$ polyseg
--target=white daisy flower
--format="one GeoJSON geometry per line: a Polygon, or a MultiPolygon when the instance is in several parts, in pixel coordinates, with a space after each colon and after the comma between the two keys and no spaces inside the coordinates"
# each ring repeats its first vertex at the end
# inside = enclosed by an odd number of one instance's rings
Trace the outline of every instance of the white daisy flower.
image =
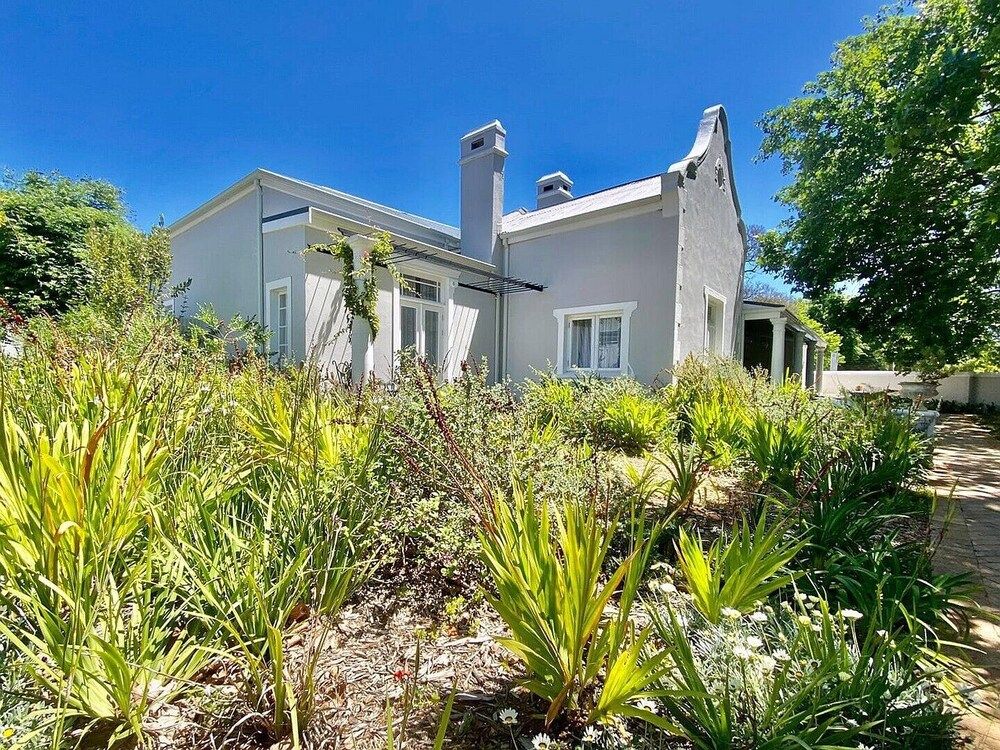
{"type": "Polygon", "coordinates": [[[746,643],[748,647],[755,650],[761,648],[763,645],[763,640],[756,636],[748,636],[746,639],[746,643]]]}
{"type": "Polygon", "coordinates": [[[596,744],[600,743],[602,736],[601,730],[597,727],[593,725],[588,725],[585,729],[582,735],[582,741],[586,744],[596,744]]]}
{"type": "Polygon", "coordinates": [[[780,662],[789,661],[790,657],[787,651],[783,649],[777,649],[772,654],[773,658],[780,662]]]}
{"type": "Polygon", "coordinates": [[[658,714],[658,705],[652,700],[643,698],[636,702],[635,707],[653,714],[658,714]]]}
{"type": "Polygon", "coordinates": [[[721,614],[725,617],[732,619],[739,619],[743,614],[737,609],[726,607],[721,610],[721,614]]]}
{"type": "Polygon", "coordinates": [[[845,609],[840,611],[840,615],[846,619],[855,621],[859,620],[863,617],[862,613],[856,610],[850,609],[845,609]]]}
{"type": "Polygon", "coordinates": [[[554,750],[555,746],[552,739],[546,733],[538,733],[532,740],[532,747],[536,750],[554,750]]]}
{"type": "Polygon", "coordinates": [[[512,708],[506,708],[499,711],[498,716],[499,721],[504,724],[510,726],[516,723],[518,715],[516,710],[512,708]]]}

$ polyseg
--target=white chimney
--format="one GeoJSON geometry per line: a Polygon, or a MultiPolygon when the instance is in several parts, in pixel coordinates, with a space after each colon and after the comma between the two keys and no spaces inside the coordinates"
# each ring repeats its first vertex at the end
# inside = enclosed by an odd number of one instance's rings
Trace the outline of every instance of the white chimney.
{"type": "Polygon", "coordinates": [[[559,204],[573,199],[571,191],[573,183],[565,173],[559,171],[539,178],[536,182],[537,191],[536,208],[540,209],[559,204]]]}
{"type": "Polygon", "coordinates": [[[498,119],[463,136],[460,143],[461,191],[461,254],[494,264],[498,257],[499,239],[503,210],[505,147],[506,132],[498,119]]]}

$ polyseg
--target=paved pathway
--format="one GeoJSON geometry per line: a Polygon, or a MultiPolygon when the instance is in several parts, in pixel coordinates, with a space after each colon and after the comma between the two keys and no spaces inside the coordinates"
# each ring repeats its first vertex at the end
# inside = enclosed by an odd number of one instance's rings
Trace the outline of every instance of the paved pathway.
{"type": "MultiPolygon", "coordinates": [[[[941,497],[954,491],[954,515],[940,544],[935,562],[940,572],[970,571],[982,588],[979,603],[995,614],[1000,614],[1000,443],[972,417],[964,415],[947,415],[939,424],[931,484],[941,497]]],[[[1000,686],[1000,627],[983,619],[972,622],[971,641],[983,653],[974,655],[984,678],[1000,686]]],[[[977,750],[1000,750],[1000,708],[995,692],[989,699],[988,710],[993,720],[970,716],[964,723],[977,750]]]]}

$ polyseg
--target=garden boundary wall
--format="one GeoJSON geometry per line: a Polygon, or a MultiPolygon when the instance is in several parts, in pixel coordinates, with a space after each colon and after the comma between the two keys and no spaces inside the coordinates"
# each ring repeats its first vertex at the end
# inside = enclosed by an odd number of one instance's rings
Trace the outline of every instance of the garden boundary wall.
{"type": "MultiPolygon", "coordinates": [[[[938,390],[939,397],[943,400],[971,406],[992,405],[1000,405],[1000,373],[972,373],[965,372],[952,375],[943,379],[938,390]]],[[[870,371],[828,370],[823,373],[822,390],[823,395],[836,396],[845,391],[863,390],[876,391],[892,390],[898,392],[901,382],[918,380],[918,376],[913,373],[898,373],[891,371],[870,371]]]]}

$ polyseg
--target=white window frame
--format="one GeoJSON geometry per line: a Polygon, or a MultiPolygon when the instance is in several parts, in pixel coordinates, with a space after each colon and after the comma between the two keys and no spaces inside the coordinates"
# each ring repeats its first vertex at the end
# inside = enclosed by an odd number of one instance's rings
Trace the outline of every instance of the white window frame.
{"type": "Polygon", "coordinates": [[[615,303],[568,308],[560,308],[552,311],[558,323],[556,372],[559,377],[571,377],[576,375],[591,374],[603,377],[611,377],[632,373],[629,363],[630,319],[637,307],[637,301],[615,303]],[[567,367],[567,332],[572,320],[592,318],[592,362],[596,363],[598,353],[597,342],[599,331],[599,318],[621,317],[620,352],[619,368],[583,368],[567,367]]]}
{"type": "Polygon", "coordinates": [[[293,301],[291,289],[291,276],[280,279],[269,282],[265,285],[265,315],[267,329],[274,334],[280,335],[273,323],[276,310],[272,310],[272,299],[279,293],[285,293],[287,300],[287,342],[286,351],[282,352],[279,341],[275,350],[278,361],[285,361],[290,359],[293,350],[292,343],[293,318],[292,314],[293,308],[293,301]]]}
{"type": "Polygon", "coordinates": [[[393,285],[393,306],[392,349],[395,356],[402,350],[401,337],[401,309],[405,306],[417,309],[417,351],[420,356],[425,356],[425,347],[422,347],[422,333],[424,322],[423,309],[432,309],[439,312],[439,339],[438,344],[439,360],[436,364],[445,379],[453,377],[452,371],[456,365],[449,358],[450,325],[454,312],[453,291],[460,272],[440,267],[428,262],[420,261],[402,261],[395,264],[401,276],[411,276],[439,284],[439,302],[432,302],[404,296],[401,286],[397,281],[393,285]]]}
{"type": "Polygon", "coordinates": [[[721,355],[725,354],[726,325],[728,302],[725,296],[710,287],[706,285],[704,289],[703,330],[703,347],[704,351],[721,355]],[[709,346],[710,342],[708,322],[708,317],[709,307],[712,302],[720,303],[722,308],[719,321],[719,345],[717,350],[712,352],[709,346]]]}

